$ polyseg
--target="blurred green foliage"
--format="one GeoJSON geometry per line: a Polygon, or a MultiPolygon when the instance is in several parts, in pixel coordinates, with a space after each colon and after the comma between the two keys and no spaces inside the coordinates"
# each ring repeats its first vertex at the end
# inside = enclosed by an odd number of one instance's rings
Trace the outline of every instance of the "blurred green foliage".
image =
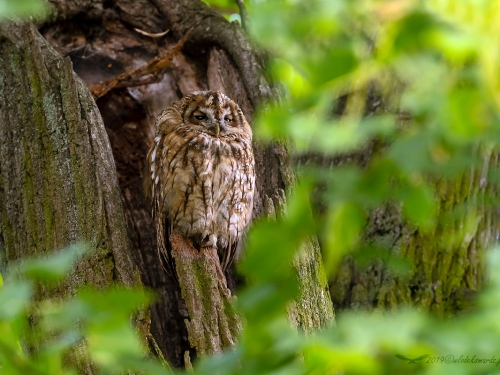
{"type": "Polygon", "coordinates": [[[0,20],[7,18],[15,17],[20,18],[24,18],[30,16],[39,16],[45,14],[47,7],[43,0],[20,0],[16,1],[10,0],[0,0],[0,20]]]}
{"type": "MultiPolygon", "coordinates": [[[[215,357],[202,360],[196,369],[196,374],[400,374],[500,374],[500,327],[498,320],[500,307],[500,249],[496,248],[488,256],[492,278],[490,286],[482,295],[474,312],[454,319],[444,320],[430,316],[420,311],[407,309],[389,312],[355,313],[343,314],[338,320],[336,326],[313,335],[305,335],[290,328],[284,313],[287,296],[280,298],[288,288],[272,288],[279,276],[267,273],[267,277],[249,288],[239,296],[239,306],[249,318],[241,339],[236,349],[215,357]],[[422,358],[413,363],[409,361],[416,358],[422,358]],[[271,307],[268,302],[276,298],[271,307]],[[252,311],[258,311],[255,317],[252,311]],[[271,313],[266,313],[271,308],[271,313]]],[[[245,261],[243,269],[252,261],[245,261]]]]}
{"type": "Polygon", "coordinates": [[[76,260],[85,255],[89,248],[83,244],[77,244],[69,248],[46,257],[25,260],[8,268],[5,275],[4,285],[0,286],[0,373],[8,375],[41,375],[76,374],[74,363],[85,363],[89,357],[102,374],[116,374],[128,371],[135,371],[147,374],[170,374],[171,372],[155,361],[148,358],[146,350],[131,322],[131,315],[146,307],[152,297],[140,289],[110,288],[104,292],[84,287],[74,296],[63,301],[61,298],[38,301],[34,298],[37,283],[56,283],[61,281],[73,267],[76,260]],[[69,364],[68,355],[73,355],[76,360],[69,364]]]}
{"type": "MultiPolygon", "coordinates": [[[[420,312],[410,311],[344,314],[334,327],[313,335],[305,335],[291,328],[285,314],[286,303],[294,296],[294,277],[288,265],[293,255],[293,250],[274,258],[273,266],[283,268],[283,272],[277,272],[269,267],[262,271],[254,263],[260,258],[259,249],[252,248],[242,267],[252,278],[252,285],[239,295],[238,305],[247,320],[245,329],[236,348],[213,357],[202,359],[195,367],[196,374],[380,374],[396,373],[413,374],[498,374],[500,339],[500,326],[497,321],[500,311],[500,248],[490,252],[491,284],[481,297],[476,312],[451,320],[443,321],[420,312]],[[412,365],[395,355],[411,359],[428,356],[412,365]],[[487,363],[473,363],[479,359],[491,361],[487,363]]],[[[161,365],[154,359],[149,358],[130,319],[131,314],[145,307],[151,298],[141,290],[116,288],[100,291],[84,288],[67,300],[48,300],[33,302],[34,282],[55,281],[68,270],[68,266],[87,253],[85,245],[77,244],[65,250],[43,258],[27,260],[9,268],[4,285],[0,286],[0,373],[11,375],[40,375],[77,374],[67,358],[72,349],[76,347],[77,354],[91,359],[100,374],[137,373],[151,375],[173,374],[172,370],[161,365]]],[[[268,234],[272,228],[260,223],[253,233],[254,247],[262,244],[256,239],[268,234]]],[[[292,230],[298,218],[273,224],[276,230],[292,230]]],[[[304,189],[291,200],[291,206],[303,200],[304,189]]],[[[302,231],[294,239],[299,242],[306,233],[302,231]]],[[[304,214],[298,210],[295,215],[304,214]]]]}
{"type": "Polygon", "coordinates": [[[237,21],[241,23],[241,19],[239,14],[239,10],[237,4],[234,0],[202,0],[208,4],[215,9],[229,21],[237,21]]]}
{"type": "MultiPolygon", "coordinates": [[[[500,134],[499,47],[500,3],[496,1],[394,0],[318,1],[255,1],[250,4],[253,37],[272,55],[271,76],[285,95],[283,103],[261,112],[257,117],[255,136],[262,141],[284,138],[291,139],[296,155],[319,153],[333,158],[360,152],[368,145],[373,149],[365,165],[348,164],[331,170],[307,168],[301,171],[301,176],[312,179],[326,187],[320,197],[326,213],[315,224],[321,237],[328,272],[332,272],[345,253],[364,245],[360,241],[366,222],[366,212],[389,202],[400,204],[405,219],[421,231],[430,231],[438,225],[439,199],[435,186],[436,180],[454,178],[483,168],[484,160],[490,156],[500,134]]],[[[473,202],[469,202],[469,211],[474,211],[473,202]]]]}

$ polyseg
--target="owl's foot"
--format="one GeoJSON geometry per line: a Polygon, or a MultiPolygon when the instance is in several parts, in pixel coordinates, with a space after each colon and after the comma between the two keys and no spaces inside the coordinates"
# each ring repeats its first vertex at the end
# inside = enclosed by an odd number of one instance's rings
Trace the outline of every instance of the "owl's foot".
{"type": "Polygon", "coordinates": [[[202,239],[200,243],[200,248],[209,248],[216,247],[217,245],[217,237],[213,234],[209,235],[205,235],[202,239]]]}

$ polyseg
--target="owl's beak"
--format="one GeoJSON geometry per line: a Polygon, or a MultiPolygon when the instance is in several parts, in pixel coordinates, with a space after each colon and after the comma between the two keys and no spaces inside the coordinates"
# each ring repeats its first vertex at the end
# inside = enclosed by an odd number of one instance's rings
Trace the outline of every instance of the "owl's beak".
{"type": "Polygon", "coordinates": [[[208,126],[209,131],[213,134],[218,138],[220,133],[220,124],[215,122],[211,122],[208,126]]]}

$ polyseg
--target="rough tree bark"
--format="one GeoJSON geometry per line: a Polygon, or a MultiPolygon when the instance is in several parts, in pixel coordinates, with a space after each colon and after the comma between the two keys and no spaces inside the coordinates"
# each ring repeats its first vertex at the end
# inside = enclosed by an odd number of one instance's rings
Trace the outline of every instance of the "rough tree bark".
{"type": "Polygon", "coordinates": [[[189,320],[186,320],[189,342],[196,350],[196,354],[201,357],[219,352],[234,345],[241,330],[241,319],[234,310],[233,299],[220,264],[216,248],[204,248],[199,251],[194,248],[190,241],[178,233],[173,232],[170,237],[172,248],[171,254],[175,260],[178,279],[184,301],[188,310],[189,320]]]}
{"type": "MultiPolygon", "coordinates": [[[[185,352],[192,349],[184,321],[187,316],[178,288],[168,279],[157,258],[154,228],[142,189],[145,156],[153,137],[155,116],[176,99],[194,90],[215,89],[226,93],[238,103],[250,121],[257,106],[275,97],[263,73],[263,64],[238,24],[228,22],[199,0],[166,1],[146,0],[82,0],[71,2],[51,0],[51,19],[38,27],[58,56],[32,26],[21,26],[22,33],[7,27],[3,29],[0,41],[2,53],[0,125],[2,134],[0,196],[2,219],[0,249],[9,261],[33,253],[52,251],[78,238],[91,241],[97,249],[96,254],[80,266],[68,287],[62,286],[59,294],[71,293],[81,283],[91,283],[104,286],[114,282],[128,284],[140,282],[157,292],[158,301],[151,309],[151,332],[168,361],[177,366],[183,366],[185,352]],[[147,63],[159,50],[174,45],[192,27],[193,32],[181,54],[176,56],[170,68],[160,74],[157,82],[145,86],[114,89],[97,101],[113,153],[112,158],[99,114],[86,89],[70,67],[90,86],[147,63]],[[155,40],[135,32],[134,26],[153,34],[172,29],[165,37],[155,40]]],[[[331,324],[333,311],[321,265],[319,247],[311,240],[296,262],[302,293],[298,301],[289,308],[293,323],[306,331],[331,324]]],[[[275,144],[267,147],[255,145],[257,180],[257,196],[254,209],[256,215],[277,211],[295,180],[289,165],[289,153],[284,145],[275,144]]],[[[228,279],[230,288],[235,289],[238,279],[233,272],[228,279]]]]}
{"type": "MultiPolygon", "coordinates": [[[[498,240],[498,207],[495,202],[500,192],[490,174],[498,168],[498,150],[488,147],[477,146],[476,154],[481,161],[480,165],[471,166],[468,171],[451,179],[444,177],[428,177],[436,195],[436,226],[424,232],[404,219],[400,205],[394,202],[382,206],[370,212],[362,240],[365,244],[385,250],[372,255],[370,261],[362,260],[355,254],[348,255],[341,263],[337,271],[329,281],[332,300],[337,311],[360,309],[367,310],[376,309],[385,310],[406,305],[412,305],[438,316],[453,316],[474,307],[475,295],[485,286],[486,280],[484,260],[485,251],[498,240]],[[395,259],[403,259],[410,268],[404,272],[397,271],[390,261],[395,259]]],[[[354,165],[365,168],[373,158],[386,150],[380,141],[374,141],[363,149],[348,155],[334,157],[327,155],[310,154],[300,158],[299,164],[319,165],[327,169],[334,169],[339,166],[354,165]]],[[[387,104],[373,86],[365,91],[366,106],[365,114],[370,115],[383,110],[388,110],[387,104]]],[[[345,109],[346,96],[339,103],[336,115],[342,115],[345,109]]]]}
{"type": "Polygon", "coordinates": [[[483,161],[483,167],[478,169],[471,167],[471,171],[450,181],[444,178],[432,181],[437,197],[437,226],[429,231],[421,231],[404,220],[400,205],[389,204],[371,212],[365,233],[365,242],[390,251],[386,256],[378,256],[367,265],[362,265],[352,256],[348,256],[342,263],[336,275],[330,282],[330,288],[335,307],[341,309],[389,309],[397,306],[414,304],[424,310],[440,316],[452,316],[474,307],[475,296],[484,286],[487,279],[484,262],[485,250],[495,243],[498,233],[498,214],[490,198],[498,196],[498,190],[489,180],[490,171],[498,167],[498,154],[490,150],[483,150],[481,157],[483,161]],[[388,265],[388,256],[394,256],[408,261],[412,268],[406,273],[395,272],[394,268],[388,265]]]}
{"type": "MultiPolygon", "coordinates": [[[[126,229],[124,213],[120,201],[120,193],[110,146],[99,111],[85,85],[73,71],[71,61],[60,57],[41,36],[32,24],[3,23],[0,28],[0,256],[7,264],[20,258],[47,253],[83,240],[92,247],[91,255],[80,260],[65,282],[55,288],[41,287],[37,289],[38,298],[61,298],[75,293],[78,287],[87,284],[102,288],[115,283],[132,285],[140,283],[139,272],[133,261],[130,242],[126,229]]],[[[92,373],[92,366],[77,348],[71,356],[82,373],[92,373]]],[[[144,326],[144,339],[148,334],[148,324],[146,316],[144,322],[136,322],[138,327],[144,326]]]]}
{"type": "Polygon", "coordinates": [[[120,202],[120,193],[110,146],[98,109],[84,84],[73,71],[71,61],[60,57],[40,35],[32,24],[0,24],[0,100],[0,163],[1,239],[1,250],[7,262],[21,257],[49,252],[66,246],[78,240],[88,241],[96,250],[90,258],[82,260],[59,293],[73,293],[78,286],[87,283],[103,287],[115,281],[128,285],[137,283],[139,275],[131,256],[131,247],[125,225],[125,218],[120,202]]]}

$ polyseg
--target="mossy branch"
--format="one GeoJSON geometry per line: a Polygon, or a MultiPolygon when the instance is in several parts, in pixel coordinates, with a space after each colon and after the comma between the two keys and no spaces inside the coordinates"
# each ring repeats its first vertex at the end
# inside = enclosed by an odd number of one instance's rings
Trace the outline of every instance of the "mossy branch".
{"type": "Polygon", "coordinates": [[[230,291],[227,287],[226,279],[220,265],[216,248],[202,248],[201,251],[196,250],[188,240],[177,232],[173,232],[170,237],[172,248],[172,256],[175,260],[178,279],[189,316],[190,321],[186,321],[189,340],[192,347],[196,349],[198,356],[204,356],[218,352],[235,344],[237,336],[241,330],[241,321],[233,307],[233,298],[230,291]]]}

